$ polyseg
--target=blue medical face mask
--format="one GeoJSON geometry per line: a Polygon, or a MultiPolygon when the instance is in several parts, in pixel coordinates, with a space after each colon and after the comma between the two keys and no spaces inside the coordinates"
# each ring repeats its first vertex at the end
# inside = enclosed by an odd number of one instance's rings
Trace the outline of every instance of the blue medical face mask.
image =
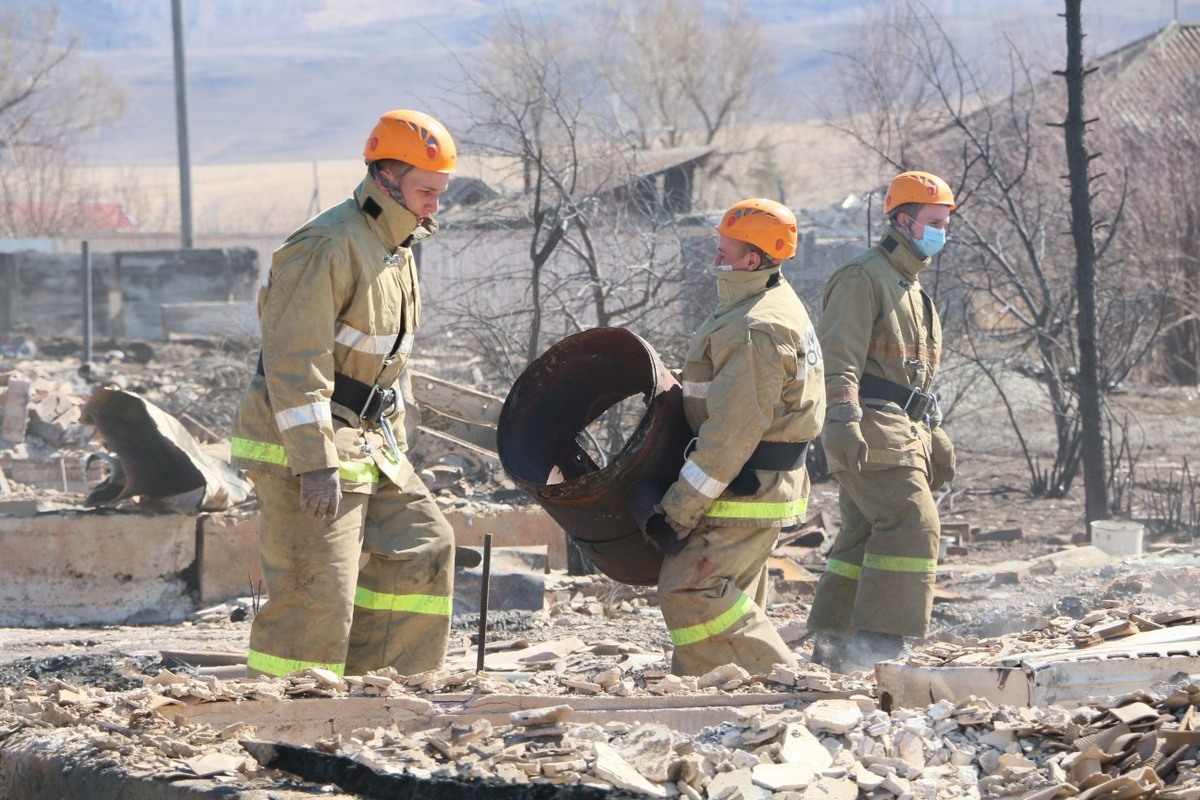
{"type": "Polygon", "coordinates": [[[936,228],[925,224],[921,239],[911,238],[912,244],[915,251],[924,258],[930,258],[939,252],[944,246],[946,242],[945,229],[936,228]]]}

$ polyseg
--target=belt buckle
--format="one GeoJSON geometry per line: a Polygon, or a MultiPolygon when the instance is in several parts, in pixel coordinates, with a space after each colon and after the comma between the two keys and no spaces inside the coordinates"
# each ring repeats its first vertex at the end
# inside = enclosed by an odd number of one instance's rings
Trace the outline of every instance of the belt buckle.
{"type": "Polygon", "coordinates": [[[922,392],[918,389],[914,387],[904,405],[903,409],[910,418],[915,421],[919,421],[927,416],[933,395],[929,393],[922,392]]]}
{"type": "Polygon", "coordinates": [[[378,409],[382,409],[381,387],[377,384],[373,384],[370,388],[367,397],[358,413],[359,418],[370,421],[377,421],[378,416],[371,416],[370,411],[372,405],[378,402],[378,409]]]}
{"type": "Polygon", "coordinates": [[[396,409],[399,396],[395,389],[388,389],[386,390],[381,390],[381,398],[379,416],[379,420],[388,417],[396,409]]]}
{"type": "Polygon", "coordinates": [[[377,384],[373,384],[370,388],[367,398],[359,414],[360,419],[372,422],[378,422],[395,410],[398,402],[398,395],[394,389],[384,389],[377,384]]]}

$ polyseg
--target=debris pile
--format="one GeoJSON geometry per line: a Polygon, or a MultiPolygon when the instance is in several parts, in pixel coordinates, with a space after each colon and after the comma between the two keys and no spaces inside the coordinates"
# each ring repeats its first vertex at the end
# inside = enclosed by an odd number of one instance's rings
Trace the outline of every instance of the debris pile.
{"type": "MultiPolygon", "coordinates": [[[[1100,607],[1085,613],[1079,618],[1063,615],[1046,620],[1044,624],[1015,635],[977,639],[967,638],[954,641],[935,642],[919,650],[907,659],[908,664],[928,666],[970,666],[1000,664],[1024,653],[1073,648],[1086,648],[1130,636],[1137,633],[1196,623],[1200,620],[1200,610],[1193,608],[1165,608],[1160,605],[1131,605],[1125,600],[1111,598],[1099,600],[1100,607]]],[[[1157,570],[1150,575],[1129,576],[1112,581],[1108,587],[1125,586],[1132,582],[1147,590],[1156,579],[1170,581],[1174,578],[1190,579],[1194,572],[1192,566],[1157,570]]]]}
{"type": "MultiPolygon", "coordinates": [[[[58,748],[154,780],[206,777],[223,784],[261,786],[270,782],[277,750],[256,740],[254,725],[242,723],[218,729],[188,721],[188,709],[198,703],[239,702],[252,720],[251,703],[290,703],[315,698],[377,697],[406,698],[407,706],[432,720],[449,707],[438,695],[450,690],[473,697],[516,688],[542,694],[556,680],[564,696],[561,702],[513,712],[499,725],[463,706],[452,723],[407,733],[394,726],[366,728],[316,741],[308,751],[334,757],[322,767],[323,780],[337,782],[337,765],[410,779],[561,784],[630,791],[654,797],[717,798],[885,797],[930,798],[975,797],[1200,797],[1200,730],[1196,727],[1200,687],[1188,679],[1098,705],[1072,709],[1001,707],[982,700],[942,701],[924,708],[881,710],[867,688],[815,698],[801,694],[799,708],[777,711],[766,705],[737,709],[733,721],[688,735],[657,721],[575,722],[572,697],[593,692],[570,677],[547,677],[536,686],[515,687],[488,675],[433,673],[404,677],[386,671],[344,680],[324,670],[308,670],[283,679],[188,679],[165,671],[140,689],[118,693],[53,681],[0,689],[0,741],[52,735],[58,748]]],[[[842,679],[800,671],[752,677],[731,666],[695,679],[683,679],[679,708],[703,706],[722,696],[764,693],[815,685],[835,690],[842,679]]],[[[633,682],[632,693],[653,694],[663,674],[649,671],[633,682]]],[[[602,687],[613,677],[593,674],[585,677],[602,687]]],[[[289,766],[303,779],[304,766],[289,766]]]]}

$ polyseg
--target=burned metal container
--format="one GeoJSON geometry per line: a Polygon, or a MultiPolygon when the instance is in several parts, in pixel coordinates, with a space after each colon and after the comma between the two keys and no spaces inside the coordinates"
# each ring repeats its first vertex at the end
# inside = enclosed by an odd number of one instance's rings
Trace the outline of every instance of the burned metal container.
{"type": "Polygon", "coordinates": [[[514,482],[534,497],[603,573],[620,582],[648,586],[657,583],[663,552],[648,537],[670,532],[661,516],[651,520],[651,507],[678,477],[692,433],[683,411],[682,388],[650,345],[636,334],[622,328],[596,328],[569,336],[548,349],[523,372],[509,392],[498,421],[497,442],[501,464],[514,482]],[[635,411],[640,398],[643,412],[621,444],[606,449],[588,427],[632,398],[635,411]]]}

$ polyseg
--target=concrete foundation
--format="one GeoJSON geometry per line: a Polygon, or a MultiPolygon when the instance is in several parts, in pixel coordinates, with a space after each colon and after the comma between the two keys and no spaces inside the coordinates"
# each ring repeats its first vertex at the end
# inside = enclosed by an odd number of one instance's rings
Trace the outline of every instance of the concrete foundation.
{"type": "MultiPolygon", "coordinates": [[[[259,592],[262,585],[258,556],[258,518],[256,514],[161,514],[133,511],[87,510],[0,516],[0,626],[33,627],[167,623],[181,621],[197,609],[259,592]]],[[[542,510],[515,509],[483,517],[455,511],[447,513],[460,545],[482,546],[484,533],[493,533],[493,547],[544,546],[551,567],[566,568],[564,534],[542,510]]]]}
{"type": "Polygon", "coordinates": [[[112,512],[43,513],[30,518],[0,518],[0,626],[37,627],[66,625],[155,623],[182,620],[195,608],[187,574],[196,560],[196,518],[179,515],[112,512]]]}

